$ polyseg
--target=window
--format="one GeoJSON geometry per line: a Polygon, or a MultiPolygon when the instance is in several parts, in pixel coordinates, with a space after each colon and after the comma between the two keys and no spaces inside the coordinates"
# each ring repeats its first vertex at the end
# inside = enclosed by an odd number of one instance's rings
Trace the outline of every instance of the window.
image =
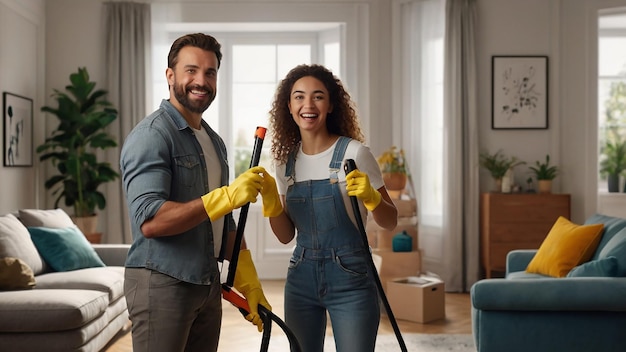
{"type": "MultiPolygon", "coordinates": [[[[218,78],[218,91],[216,99],[203,115],[203,119],[221,135],[227,145],[231,166],[231,179],[244,171],[249,167],[254,141],[254,133],[257,126],[268,127],[268,115],[277,85],[292,68],[300,64],[320,63],[325,65],[340,77],[341,50],[340,35],[340,24],[321,24],[319,30],[295,31],[285,28],[285,32],[262,33],[249,31],[241,32],[211,32],[222,45],[223,57],[218,78]]],[[[161,100],[169,98],[168,87],[164,75],[166,62],[159,65],[155,63],[153,94],[154,109],[158,108],[161,100]]],[[[188,28],[183,32],[171,32],[167,34],[169,44],[183,34],[202,31],[198,28],[188,28]]],[[[169,50],[169,46],[153,46],[154,57],[165,58],[169,50]]],[[[260,164],[269,168],[269,143],[265,143],[260,164]]],[[[206,23],[198,26],[206,29],[206,23]]],[[[266,141],[270,139],[268,134],[266,141]]]]}
{"type": "Polygon", "coordinates": [[[615,163],[620,160],[610,157],[621,157],[622,167],[626,167],[626,14],[612,14],[599,17],[598,63],[598,136],[600,156],[599,161],[599,192],[613,191],[621,192],[623,185],[623,180],[620,184],[619,176],[611,177],[611,174],[619,173],[620,166],[615,163]]]}

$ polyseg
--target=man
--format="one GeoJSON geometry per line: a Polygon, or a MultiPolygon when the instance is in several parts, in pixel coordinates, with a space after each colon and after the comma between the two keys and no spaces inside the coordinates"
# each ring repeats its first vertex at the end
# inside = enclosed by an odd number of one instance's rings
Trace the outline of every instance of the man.
{"type": "MultiPolygon", "coordinates": [[[[223,140],[202,119],[202,114],[216,97],[217,75],[222,56],[220,44],[211,36],[199,33],[182,36],[174,42],[169,53],[166,74],[170,95],[168,100],[163,100],[159,109],[142,120],[127,137],[121,152],[121,171],[131,222],[133,241],[126,263],[124,290],[132,323],[133,351],[217,351],[221,321],[221,289],[217,258],[222,254],[228,259],[233,249],[235,225],[231,212],[249,202],[255,202],[259,192],[263,193],[263,186],[273,180],[262,167],[254,167],[245,172],[228,185],[228,170],[226,150],[223,140]]],[[[248,250],[243,241],[233,286],[248,299],[251,313],[245,317],[262,331],[262,323],[257,308],[258,304],[271,308],[264,295],[248,250]]],[[[274,202],[279,201],[268,195],[267,201],[274,202]]]]}

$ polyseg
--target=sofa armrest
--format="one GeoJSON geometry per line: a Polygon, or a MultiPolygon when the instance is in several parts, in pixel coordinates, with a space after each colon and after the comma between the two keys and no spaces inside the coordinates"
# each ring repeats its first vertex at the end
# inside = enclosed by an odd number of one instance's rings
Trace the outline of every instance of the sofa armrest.
{"type": "Polygon", "coordinates": [[[93,247],[98,255],[107,266],[124,266],[127,256],[129,250],[131,245],[129,244],[92,244],[93,247]]]}
{"type": "Polygon", "coordinates": [[[471,287],[471,301],[474,308],[482,310],[517,311],[626,311],[626,277],[578,277],[576,278],[554,278],[500,279],[487,279],[479,281],[471,287]]]}
{"type": "Polygon", "coordinates": [[[506,275],[512,272],[524,271],[538,250],[533,249],[519,249],[517,250],[513,250],[508,253],[506,259],[506,275]]]}

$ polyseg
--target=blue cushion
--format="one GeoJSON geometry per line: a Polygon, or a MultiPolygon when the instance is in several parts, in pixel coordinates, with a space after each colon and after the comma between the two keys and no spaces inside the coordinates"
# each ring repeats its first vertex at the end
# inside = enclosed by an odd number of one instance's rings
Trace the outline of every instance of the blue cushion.
{"type": "Polygon", "coordinates": [[[608,241],[609,241],[619,232],[626,227],[626,219],[599,214],[594,214],[585,221],[585,225],[601,223],[604,224],[604,228],[601,240],[597,248],[596,253],[592,256],[592,260],[600,259],[599,255],[600,251],[604,248],[608,241]]]}
{"type": "Polygon", "coordinates": [[[594,259],[601,259],[609,257],[615,257],[618,262],[618,276],[626,276],[626,227],[612,236],[606,243],[601,250],[599,250],[594,259]]]}
{"type": "Polygon", "coordinates": [[[589,261],[573,268],[567,275],[567,277],[614,277],[618,276],[618,262],[617,258],[611,256],[603,259],[589,261]]]}
{"type": "Polygon", "coordinates": [[[74,226],[65,228],[28,227],[29,232],[37,250],[50,267],[56,271],[67,271],[92,267],[101,267],[105,266],[91,245],[77,227],[74,226]]]}

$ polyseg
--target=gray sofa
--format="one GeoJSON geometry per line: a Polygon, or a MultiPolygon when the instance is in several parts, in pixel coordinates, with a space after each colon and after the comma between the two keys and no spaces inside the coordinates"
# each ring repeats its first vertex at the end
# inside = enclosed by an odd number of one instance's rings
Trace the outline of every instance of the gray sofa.
{"type": "Polygon", "coordinates": [[[586,220],[585,224],[604,224],[599,244],[590,260],[575,267],[564,277],[554,277],[526,272],[526,268],[536,254],[538,250],[514,250],[507,255],[506,278],[481,280],[472,286],[471,293],[473,333],[478,352],[523,352],[527,351],[550,352],[556,351],[583,352],[595,351],[610,352],[624,351],[626,344],[626,267],[626,219],[596,214],[586,220]]]}
{"type": "Polygon", "coordinates": [[[129,245],[92,245],[76,235],[77,230],[63,210],[41,210],[27,209],[14,213],[0,216],[0,303],[0,351],[100,351],[129,322],[125,299],[123,293],[124,265],[129,245]],[[86,256],[92,261],[85,261],[86,256]]]}

